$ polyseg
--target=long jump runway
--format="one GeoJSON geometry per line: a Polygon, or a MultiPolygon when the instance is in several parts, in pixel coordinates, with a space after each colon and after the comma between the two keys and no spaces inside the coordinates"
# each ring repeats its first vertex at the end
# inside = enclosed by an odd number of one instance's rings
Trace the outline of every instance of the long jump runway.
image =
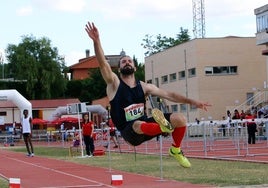
{"type": "Polygon", "coordinates": [[[143,188],[141,187],[159,188],[166,187],[164,188],[178,187],[191,188],[212,187],[210,186],[198,185],[170,180],[162,180],[156,177],[147,176],[124,172],[95,167],[68,162],[61,160],[46,158],[37,156],[33,157],[27,157],[25,154],[16,152],[9,151],[5,149],[0,149],[0,176],[1,176],[7,179],[12,178],[20,178],[21,182],[20,188],[80,188],[103,187],[107,188],[111,187],[132,188],[143,188]],[[119,174],[123,176],[123,184],[119,186],[111,185],[111,176],[119,174]]]}

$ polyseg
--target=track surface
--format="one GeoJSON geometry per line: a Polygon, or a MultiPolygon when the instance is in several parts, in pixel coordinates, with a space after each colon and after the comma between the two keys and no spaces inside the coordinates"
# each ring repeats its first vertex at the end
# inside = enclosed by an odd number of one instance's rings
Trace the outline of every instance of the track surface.
{"type": "MultiPolygon", "coordinates": [[[[21,178],[21,188],[77,188],[100,187],[119,187],[136,188],[143,187],[158,188],[162,187],[169,188],[174,187],[193,188],[212,187],[214,186],[203,185],[199,185],[181,182],[142,175],[112,170],[107,168],[101,168],[83,165],[65,161],[46,158],[38,156],[32,157],[27,157],[22,153],[8,151],[5,147],[0,147],[0,176],[1,176],[7,179],[12,178],[21,178]],[[119,174],[123,176],[123,184],[119,186],[115,186],[111,184],[111,176],[119,174]]],[[[246,161],[268,164],[268,141],[259,141],[253,145],[248,145],[244,143],[236,143],[232,140],[217,140],[205,143],[201,140],[189,140],[183,143],[182,147],[186,156],[196,158],[205,158],[225,160],[246,161]]],[[[161,147],[163,155],[166,155],[170,142],[169,138],[164,138],[161,146],[159,141],[153,140],[134,148],[121,141],[120,148],[121,152],[133,152],[149,154],[159,154],[161,147]]],[[[51,143],[39,142],[34,144],[36,146],[39,144],[52,146],[54,145],[60,147],[68,147],[68,145],[60,142],[51,143]]],[[[103,142],[96,142],[97,149],[103,149],[103,142]]],[[[114,152],[119,152],[119,149],[113,149],[114,152]]]]}
{"type": "Polygon", "coordinates": [[[77,188],[100,187],[118,187],[111,184],[111,176],[119,174],[123,176],[123,184],[119,187],[136,188],[142,187],[159,188],[165,187],[166,188],[177,187],[192,188],[209,187],[211,186],[197,185],[170,180],[162,180],[156,177],[145,176],[132,173],[123,172],[100,168],[77,164],[69,162],[41,157],[37,156],[33,157],[28,157],[21,153],[13,152],[1,149],[0,152],[0,167],[1,165],[0,175],[5,178],[21,178],[21,188],[77,188]]]}

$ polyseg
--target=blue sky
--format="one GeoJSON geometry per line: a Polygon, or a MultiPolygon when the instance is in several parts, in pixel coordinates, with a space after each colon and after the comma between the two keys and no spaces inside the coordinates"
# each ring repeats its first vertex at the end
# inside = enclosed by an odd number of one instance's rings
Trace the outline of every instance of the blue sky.
{"type": "MultiPolygon", "coordinates": [[[[181,27],[189,30],[189,34],[193,37],[192,29],[193,29],[192,0],[87,0],[1,0],[0,5],[1,24],[0,31],[0,50],[3,54],[8,44],[20,44],[23,35],[32,35],[37,38],[46,37],[52,41],[52,46],[58,48],[59,54],[64,56],[66,61],[67,66],[77,63],[79,59],[84,58],[86,49],[90,49],[91,55],[94,55],[92,42],[89,39],[84,29],[85,25],[88,21],[93,21],[100,31],[103,48],[106,55],[114,55],[119,54],[123,47],[128,55],[137,57],[139,62],[144,62],[144,50],[141,44],[146,34],[155,36],[160,33],[162,36],[175,37],[179,32],[181,27]]],[[[246,1],[236,0],[205,0],[206,37],[222,37],[230,35],[241,36],[255,36],[256,28],[256,18],[253,10],[266,4],[268,0],[250,0],[246,1]]],[[[7,63],[6,59],[3,60],[7,63]]]]}

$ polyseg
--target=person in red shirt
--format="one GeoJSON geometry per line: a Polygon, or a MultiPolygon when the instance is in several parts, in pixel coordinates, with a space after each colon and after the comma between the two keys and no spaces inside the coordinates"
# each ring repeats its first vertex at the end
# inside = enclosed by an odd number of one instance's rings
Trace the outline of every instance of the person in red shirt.
{"type": "Polygon", "coordinates": [[[82,133],[85,145],[86,151],[86,156],[88,157],[92,157],[94,155],[94,151],[95,149],[93,135],[94,129],[94,125],[92,121],[89,121],[89,115],[87,114],[83,114],[82,131],[82,133]]]}
{"type": "Polygon", "coordinates": [[[232,118],[233,119],[241,119],[241,117],[237,109],[234,110],[234,114],[232,118]]]}
{"type": "Polygon", "coordinates": [[[247,122],[248,139],[248,144],[255,144],[256,136],[255,134],[257,130],[256,128],[256,124],[254,120],[255,118],[255,116],[253,115],[248,111],[245,117],[245,119],[251,120],[247,122]]]}

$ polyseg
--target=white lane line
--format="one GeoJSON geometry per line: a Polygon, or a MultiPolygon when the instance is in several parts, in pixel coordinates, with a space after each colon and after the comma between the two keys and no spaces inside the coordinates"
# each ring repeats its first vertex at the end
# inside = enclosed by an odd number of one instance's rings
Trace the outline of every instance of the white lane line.
{"type": "MultiPolygon", "coordinates": [[[[43,169],[55,172],[61,174],[72,177],[86,181],[97,184],[95,185],[89,185],[92,186],[104,186],[112,188],[113,188],[115,187],[107,184],[104,184],[100,182],[95,181],[91,179],[86,178],[72,174],[64,172],[51,168],[46,167],[39,165],[28,162],[14,158],[5,156],[5,157],[15,161],[23,163],[29,165],[43,169]]],[[[56,187],[54,188],[58,188],[60,187],[56,187]]],[[[60,188],[62,188],[61,186],[60,188]]]]}
{"type": "Polygon", "coordinates": [[[39,187],[42,188],[80,188],[87,187],[85,188],[90,187],[101,187],[104,185],[77,185],[75,186],[64,186],[50,187],[39,187]]]}

